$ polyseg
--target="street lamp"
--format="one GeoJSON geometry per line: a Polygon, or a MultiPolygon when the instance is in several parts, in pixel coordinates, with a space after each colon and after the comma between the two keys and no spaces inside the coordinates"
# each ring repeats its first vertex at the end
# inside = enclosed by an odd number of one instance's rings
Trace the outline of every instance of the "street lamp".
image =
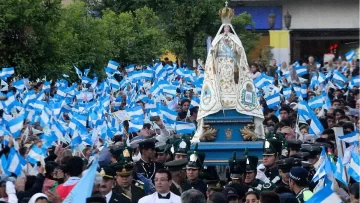
{"type": "Polygon", "coordinates": [[[269,29],[273,29],[275,24],[276,16],[274,12],[272,10],[271,12],[268,16],[268,19],[269,29]]]}
{"type": "Polygon", "coordinates": [[[291,25],[291,20],[292,16],[290,15],[288,11],[287,12],[284,16],[285,25],[287,29],[289,29],[291,25]]]}

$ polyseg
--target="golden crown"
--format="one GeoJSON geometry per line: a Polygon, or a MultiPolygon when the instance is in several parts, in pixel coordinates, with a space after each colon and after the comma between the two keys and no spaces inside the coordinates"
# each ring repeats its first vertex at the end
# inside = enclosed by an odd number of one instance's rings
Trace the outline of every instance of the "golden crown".
{"type": "Polygon", "coordinates": [[[225,5],[225,7],[219,10],[219,14],[221,18],[223,24],[231,24],[231,20],[234,15],[234,11],[233,9],[228,7],[228,3],[226,0],[225,5]]]}

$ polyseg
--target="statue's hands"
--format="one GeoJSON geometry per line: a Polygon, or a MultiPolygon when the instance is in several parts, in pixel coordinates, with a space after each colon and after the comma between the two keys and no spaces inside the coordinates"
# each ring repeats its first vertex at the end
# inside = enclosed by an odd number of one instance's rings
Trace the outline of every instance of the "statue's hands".
{"type": "Polygon", "coordinates": [[[195,137],[195,135],[191,140],[191,144],[195,144],[200,142],[200,141],[199,137],[195,137]]]}

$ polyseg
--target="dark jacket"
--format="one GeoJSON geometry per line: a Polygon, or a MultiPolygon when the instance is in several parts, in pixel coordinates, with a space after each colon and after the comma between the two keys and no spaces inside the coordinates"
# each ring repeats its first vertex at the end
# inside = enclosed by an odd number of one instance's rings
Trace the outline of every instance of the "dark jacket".
{"type": "Polygon", "coordinates": [[[114,190],[110,199],[109,203],[131,203],[131,201],[128,197],[127,198],[125,194],[120,194],[115,191],[114,190]]]}
{"type": "MultiPolygon", "coordinates": [[[[132,194],[131,201],[133,203],[137,203],[139,200],[140,199],[145,196],[145,192],[143,188],[143,184],[142,186],[140,185],[136,186],[136,185],[134,182],[131,186],[131,196],[132,194]]],[[[126,194],[125,192],[120,186],[116,185],[112,191],[120,194],[126,194]]],[[[124,195],[127,199],[131,199],[125,195],[124,195]]]]}
{"type": "Polygon", "coordinates": [[[20,203],[24,198],[29,197],[31,198],[34,194],[43,192],[42,191],[43,183],[44,183],[45,177],[44,175],[39,173],[36,177],[35,182],[32,187],[32,188],[26,191],[20,191],[16,193],[18,200],[20,203]]]}

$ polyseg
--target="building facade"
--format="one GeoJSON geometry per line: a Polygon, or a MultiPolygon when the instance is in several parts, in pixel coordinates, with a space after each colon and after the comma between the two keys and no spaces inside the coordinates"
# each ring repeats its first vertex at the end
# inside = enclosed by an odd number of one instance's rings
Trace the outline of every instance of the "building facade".
{"type": "Polygon", "coordinates": [[[344,54],[353,48],[359,52],[359,0],[291,0],[232,0],[231,5],[234,9],[236,15],[245,12],[251,14],[255,23],[255,31],[262,33],[262,38],[257,49],[249,56],[250,60],[255,60],[259,57],[260,50],[267,46],[273,47],[272,52],[278,63],[284,62],[291,63],[297,60],[305,61],[309,55],[313,55],[317,61],[323,62],[323,55],[332,52],[336,58],[340,57],[344,58],[344,54]],[[291,16],[291,24],[289,29],[286,28],[284,17],[288,12],[291,16]],[[271,30],[269,26],[269,13],[275,15],[274,25],[271,30]]]}

